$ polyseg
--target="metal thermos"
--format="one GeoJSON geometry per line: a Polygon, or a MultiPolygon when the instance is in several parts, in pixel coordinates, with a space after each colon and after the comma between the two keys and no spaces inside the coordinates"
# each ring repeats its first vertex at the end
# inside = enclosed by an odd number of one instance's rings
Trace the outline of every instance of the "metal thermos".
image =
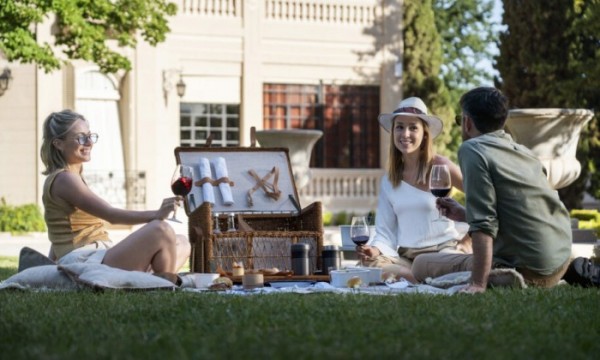
{"type": "Polygon", "coordinates": [[[310,275],[309,264],[309,244],[301,243],[296,244],[292,244],[291,249],[291,254],[292,270],[294,275],[310,275]]]}
{"type": "Polygon", "coordinates": [[[323,274],[329,274],[329,270],[334,270],[341,269],[341,253],[338,246],[333,245],[323,246],[322,256],[322,260],[323,268],[322,270],[323,274]]]}

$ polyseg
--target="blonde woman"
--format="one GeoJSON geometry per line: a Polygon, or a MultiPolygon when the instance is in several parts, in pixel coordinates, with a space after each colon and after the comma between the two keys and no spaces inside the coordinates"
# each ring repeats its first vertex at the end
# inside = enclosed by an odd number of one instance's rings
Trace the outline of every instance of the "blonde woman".
{"type": "Polygon", "coordinates": [[[190,255],[190,244],[185,236],[176,235],[172,227],[163,220],[176,208],[178,197],[164,199],[160,208],[153,211],[134,211],[115,208],[91,191],[82,177],[83,164],[91,160],[91,152],[98,139],[98,134],[92,133],[87,120],[81,115],[69,110],[49,114],[43,125],[43,141],[40,152],[41,158],[46,168],[43,174],[47,176],[44,184],[42,198],[45,210],[45,219],[51,244],[50,257],[62,264],[77,262],[100,263],[126,270],[151,271],[157,273],[175,273],[190,255]],[[106,222],[131,225],[146,224],[113,247],[106,230],[106,222]]]}
{"type": "Polygon", "coordinates": [[[453,186],[462,190],[462,175],[458,166],[445,157],[435,154],[432,144],[433,140],[442,132],[443,124],[439,118],[428,114],[427,107],[420,98],[411,97],[401,101],[398,107],[393,113],[382,114],[378,117],[381,126],[390,134],[390,152],[387,173],[382,177],[376,217],[376,232],[373,238],[367,245],[357,248],[358,255],[366,266],[382,267],[385,272],[392,273],[413,283],[417,282],[411,271],[412,262],[419,254],[433,252],[469,252],[468,238],[465,238],[466,227],[462,226],[460,232],[453,221],[434,221],[439,215],[436,205],[436,199],[429,190],[429,176],[433,164],[448,165],[453,186]]]}

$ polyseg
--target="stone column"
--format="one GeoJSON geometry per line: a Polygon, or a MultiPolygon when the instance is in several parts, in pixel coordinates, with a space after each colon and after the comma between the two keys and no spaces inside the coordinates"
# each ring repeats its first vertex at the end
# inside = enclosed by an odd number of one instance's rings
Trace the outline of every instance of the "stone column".
{"type": "Polygon", "coordinates": [[[263,125],[262,92],[263,92],[262,75],[262,50],[260,47],[260,42],[262,34],[261,27],[264,20],[264,1],[248,0],[243,2],[243,56],[241,84],[241,97],[240,146],[248,146],[250,141],[250,129],[253,125],[258,129],[262,129],[263,125]]]}
{"type": "MultiPolygon", "coordinates": [[[[380,112],[391,112],[395,109],[402,98],[402,73],[397,71],[402,69],[403,45],[402,23],[403,21],[403,0],[390,0],[382,2],[382,57],[380,91],[380,112]],[[396,69],[397,63],[401,69],[396,69]]],[[[389,153],[389,134],[380,128],[380,151],[381,167],[385,169],[389,153]]]]}

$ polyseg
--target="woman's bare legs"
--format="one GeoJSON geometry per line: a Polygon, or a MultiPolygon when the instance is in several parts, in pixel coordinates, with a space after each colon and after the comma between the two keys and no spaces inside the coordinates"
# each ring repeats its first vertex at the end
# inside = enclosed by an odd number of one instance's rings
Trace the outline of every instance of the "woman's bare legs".
{"type": "Polygon", "coordinates": [[[108,250],[104,258],[103,263],[109,266],[127,270],[147,271],[149,265],[155,273],[164,272],[174,273],[178,270],[177,238],[175,233],[172,228],[164,221],[154,220],[131,234],[116,245],[108,250]]]}

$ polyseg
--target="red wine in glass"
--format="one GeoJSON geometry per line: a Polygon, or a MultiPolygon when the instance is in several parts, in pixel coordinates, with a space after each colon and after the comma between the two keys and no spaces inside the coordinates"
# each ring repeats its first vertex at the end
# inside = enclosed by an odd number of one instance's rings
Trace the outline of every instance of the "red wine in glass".
{"type": "Polygon", "coordinates": [[[176,195],[178,195],[184,197],[191,191],[193,179],[190,177],[180,177],[173,183],[171,185],[172,192],[176,195]]]}
{"type": "MultiPolygon", "coordinates": [[[[193,182],[193,171],[192,167],[185,165],[178,164],[173,174],[171,181],[171,188],[173,193],[178,196],[184,197],[191,191],[193,182]]],[[[182,222],[176,219],[176,210],[174,210],[173,215],[169,220],[177,222],[182,222]]]]}
{"type": "Polygon", "coordinates": [[[369,236],[354,236],[356,237],[352,237],[351,239],[356,245],[361,246],[366,245],[369,239],[369,236]]]}
{"type": "MultiPolygon", "coordinates": [[[[429,187],[432,194],[438,198],[447,196],[451,189],[451,179],[449,169],[447,165],[433,165],[432,168],[429,181],[429,187]]],[[[447,221],[447,219],[443,218],[440,210],[438,218],[432,221],[447,221]]]]}
{"type": "Polygon", "coordinates": [[[430,190],[432,194],[436,197],[446,197],[449,193],[451,189],[449,188],[445,189],[432,189],[430,190]]]}
{"type": "MultiPolygon", "coordinates": [[[[352,241],[358,246],[362,246],[366,244],[369,240],[370,236],[370,232],[368,224],[364,216],[358,216],[352,218],[350,230],[350,236],[352,241]]],[[[362,258],[359,264],[362,267],[362,258]]]]}

